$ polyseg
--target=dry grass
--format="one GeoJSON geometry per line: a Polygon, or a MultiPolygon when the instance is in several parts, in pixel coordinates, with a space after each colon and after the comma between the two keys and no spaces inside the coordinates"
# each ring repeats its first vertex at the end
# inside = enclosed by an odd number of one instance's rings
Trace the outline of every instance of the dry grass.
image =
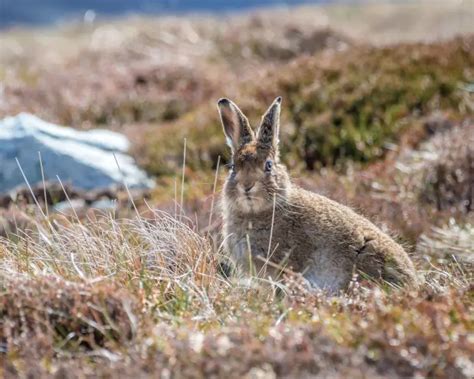
{"type": "Polygon", "coordinates": [[[455,220],[451,219],[449,224],[443,228],[436,227],[426,234],[421,236],[418,246],[419,252],[428,256],[432,256],[448,260],[452,257],[469,265],[470,270],[474,262],[473,246],[474,236],[474,227],[469,223],[462,225],[457,224],[455,220]]]}
{"type": "MultiPolygon", "coordinates": [[[[349,291],[339,297],[329,297],[322,293],[308,292],[298,276],[288,276],[279,284],[259,279],[226,278],[218,271],[220,254],[210,237],[198,234],[189,220],[179,221],[173,216],[157,211],[152,216],[118,220],[107,214],[83,221],[57,217],[53,219],[35,218],[36,227],[16,236],[0,239],[0,316],[3,321],[0,331],[0,344],[5,376],[52,376],[81,377],[95,375],[154,376],[158,373],[180,377],[256,377],[288,377],[314,375],[321,377],[370,377],[391,376],[470,377],[473,368],[471,358],[474,346],[468,335],[473,328],[472,271],[460,263],[430,263],[419,267],[426,279],[425,285],[418,291],[380,289],[370,283],[355,281],[349,291]]],[[[425,238],[425,247],[431,243],[425,238]]]]}

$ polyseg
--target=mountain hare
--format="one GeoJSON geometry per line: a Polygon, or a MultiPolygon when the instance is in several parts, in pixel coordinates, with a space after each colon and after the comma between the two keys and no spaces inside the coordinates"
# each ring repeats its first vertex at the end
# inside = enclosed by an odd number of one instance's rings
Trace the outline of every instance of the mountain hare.
{"type": "Polygon", "coordinates": [[[282,267],[287,267],[294,271],[302,273],[311,286],[334,293],[347,287],[355,271],[379,281],[383,280],[397,285],[417,283],[416,273],[412,262],[403,248],[369,221],[347,207],[320,195],[304,190],[291,183],[286,167],[281,162],[279,156],[279,124],[281,97],[277,97],[263,117],[260,127],[255,134],[241,110],[228,99],[218,100],[218,107],[227,142],[232,151],[232,166],[224,187],[222,203],[223,213],[223,235],[226,248],[235,264],[245,271],[253,270],[261,275],[277,277],[282,267]]]}

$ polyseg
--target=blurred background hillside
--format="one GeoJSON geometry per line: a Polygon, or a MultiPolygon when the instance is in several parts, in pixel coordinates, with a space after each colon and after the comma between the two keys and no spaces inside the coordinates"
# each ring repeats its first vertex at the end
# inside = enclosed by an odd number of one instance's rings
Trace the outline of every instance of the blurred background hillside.
{"type": "Polygon", "coordinates": [[[82,17],[89,10],[88,17],[93,15],[101,17],[122,16],[129,14],[153,14],[158,15],[168,13],[210,12],[215,13],[249,9],[268,6],[289,6],[306,3],[323,3],[324,1],[293,0],[289,1],[279,0],[239,0],[228,2],[213,0],[206,1],[186,0],[138,0],[134,1],[122,0],[104,0],[100,1],[92,0],[69,1],[65,0],[45,0],[40,3],[33,0],[23,0],[19,1],[3,0],[1,4],[4,8],[0,20],[2,26],[22,24],[47,24],[67,21],[70,22],[82,17]]]}

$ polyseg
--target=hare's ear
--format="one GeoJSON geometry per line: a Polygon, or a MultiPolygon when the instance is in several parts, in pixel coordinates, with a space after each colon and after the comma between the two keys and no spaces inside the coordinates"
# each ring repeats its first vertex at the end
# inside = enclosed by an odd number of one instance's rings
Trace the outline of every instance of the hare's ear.
{"type": "Polygon", "coordinates": [[[280,116],[280,106],[282,99],[281,97],[277,97],[272,104],[268,109],[264,115],[260,126],[258,130],[257,140],[259,145],[264,148],[272,148],[276,150],[278,149],[279,138],[280,116]]]}
{"type": "Polygon", "coordinates": [[[231,148],[234,153],[240,146],[241,146],[255,139],[254,133],[250,126],[247,118],[237,106],[230,100],[223,98],[218,101],[218,107],[225,135],[226,135],[227,143],[231,148]]]}

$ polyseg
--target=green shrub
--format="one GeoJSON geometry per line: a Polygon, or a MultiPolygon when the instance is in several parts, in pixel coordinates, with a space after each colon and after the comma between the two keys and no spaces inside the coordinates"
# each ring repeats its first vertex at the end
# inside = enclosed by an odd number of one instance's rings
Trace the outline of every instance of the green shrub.
{"type": "Polygon", "coordinates": [[[456,113],[463,113],[463,91],[459,88],[460,84],[474,79],[474,55],[465,40],[458,39],[446,44],[420,45],[402,45],[386,48],[356,48],[330,58],[329,63],[319,56],[301,60],[290,66],[282,73],[278,86],[286,101],[290,119],[294,127],[288,150],[304,161],[308,169],[313,169],[317,166],[332,166],[342,164],[349,160],[361,162],[371,161],[381,156],[387,143],[396,142],[400,136],[422,117],[438,109],[450,110],[456,113]]]}
{"type": "MultiPolygon", "coordinates": [[[[303,162],[306,169],[312,170],[322,166],[344,167],[348,162],[367,163],[381,157],[389,144],[397,142],[403,133],[420,124],[423,118],[439,109],[450,111],[454,118],[464,116],[469,110],[466,97],[461,85],[474,79],[474,49],[469,49],[473,39],[460,38],[447,43],[399,45],[385,48],[367,47],[356,47],[327,57],[323,54],[302,58],[270,70],[262,78],[240,82],[238,96],[232,97],[249,117],[252,125],[257,126],[256,122],[275,96],[282,95],[284,100],[282,118],[282,152],[287,163],[293,167],[303,162]]],[[[229,157],[214,103],[220,96],[229,96],[227,92],[216,93],[213,100],[201,105],[174,122],[154,128],[145,138],[143,145],[138,147],[138,157],[149,172],[158,175],[175,174],[182,164],[183,142],[187,137],[187,166],[194,170],[215,168],[218,155],[229,157]]]]}

